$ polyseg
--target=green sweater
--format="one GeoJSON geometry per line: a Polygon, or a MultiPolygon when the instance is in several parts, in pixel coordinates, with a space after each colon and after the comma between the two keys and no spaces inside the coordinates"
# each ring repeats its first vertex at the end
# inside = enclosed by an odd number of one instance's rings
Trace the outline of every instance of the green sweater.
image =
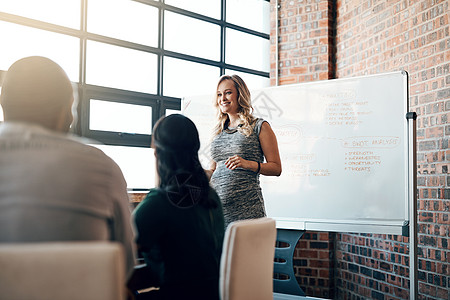
{"type": "Polygon", "coordinates": [[[137,242],[147,264],[151,268],[155,287],[160,285],[160,291],[168,299],[179,297],[186,299],[219,299],[218,286],[221,256],[224,233],[224,221],[222,209],[219,198],[214,190],[210,188],[209,196],[217,203],[217,208],[208,209],[198,204],[188,208],[180,208],[170,202],[166,193],[159,189],[152,189],[134,211],[134,218],[137,230],[137,242]]]}

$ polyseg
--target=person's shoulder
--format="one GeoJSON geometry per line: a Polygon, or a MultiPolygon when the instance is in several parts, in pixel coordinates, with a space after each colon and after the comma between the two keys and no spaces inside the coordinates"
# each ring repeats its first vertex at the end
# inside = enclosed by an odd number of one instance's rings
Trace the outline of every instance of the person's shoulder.
{"type": "Polygon", "coordinates": [[[65,141],[65,147],[70,148],[74,153],[78,152],[87,158],[85,159],[101,161],[104,163],[115,166],[118,164],[100,148],[103,144],[91,139],[70,134],[64,135],[65,141]]]}
{"type": "Polygon", "coordinates": [[[65,153],[69,156],[74,156],[74,154],[79,153],[86,158],[86,151],[91,155],[97,155],[102,156],[104,155],[102,151],[88,144],[95,144],[95,141],[80,137],[70,133],[66,133],[55,131],[33,123],[8,121],[0,124],[0,133],[3,139],[13,140],[24,147],[28,147],[32,149],[49,149],[62,155],[65,153]]]}
{"type": "Polygon", "coordinates": [[[268,121],[262,118],[258,117],[257,116],[254,120],[253,126],[255,133],[259,136],[261,130],[264,124],[265,123],[269,125],[268,121]]]}
{"type": "Polygon", "coordinates": [[[269,122],[265,119],[260,117],[257,117],[255,121],[255,123],[261,125],[266,122],[267,123],[269,122]]]}
{"type": "Polygon", "coordinates": [[[84,152],[89,152],[93,155],[98,155],[102,156],[105,155],[102,151],[92,145],[99,144],[96,141],[75,135],[71,133],[64,133],[53,131],[48,130],[44,132],[34,132],[33,137],[34,140],[39,140],[44,141],[54,149],[58,149],[75,151],[84,152]]]}
{"type": "Polygon", "coordinates": [[[161,215],[162,212],[161,207],[165,206],[167,201],[166,196],[164,192],[157,188],[152,188],[154,189],[150,189],[146,196],[137,206],[134,211],[134,215],[138,218],[141,216],[146,217],[150,214],[154,214],[161,215]]]}
{"type": "Polygon", "coordinates": [[[159,188],[154,188],[150,189],[147,195],[144,200],[159,200],[165,198],[166,198],[166,193],[162,190],[159,188]]]}
{"type": "Polygon", "coordinates": [[[55,148],[61,148],[58,150],[58,155],[69,165],[74,166],[75,169],[85,172],[85,176],[99,176],[114,186],[114,189],[121,187],[126,188],[126,181],[121,168],[114,159],[109,156],[100,148],[96,146],[99,143],[97,142],[80,137],[71,135],[65,135],[60,138],[66,140],[57,142],[55,148]]]}
{"type": "Polygon", "coordinates": [[[80,136],[72,133],[68,133],[64,135],[67,139],[74,142],[75,143],[86,145],[92,145],[99,144],[99,142],[95,140],[86,137],[80,136]]]}
{"type": "Polygon", "coordinates": [[[105,155],[103,151],[99,148],[94,145],[102,145],[98,143],[98,142],[91,139],[71,134],[67,134],[62,137],[66,140],[68,146],[76,147],[85,151],[89,151],[95,154],[100,155],[105,155]]]}
{"type": "Polygon", "coordinates": [[[265,122],[269,122],[263,118],[259,117],[254,117],[251,123],[253,126],[254,127],[261,127],[261,125],[265,122]]]}
{"type": "Polygon", "coordinates": [[[146,196],[141,202],[136,209],[143,206],[153,206],[157,205],[159,206],[165,204],[166,200],[166,193],[160,189],[156,188],[151,188],[153,189],[150,189],[146,196]]]}

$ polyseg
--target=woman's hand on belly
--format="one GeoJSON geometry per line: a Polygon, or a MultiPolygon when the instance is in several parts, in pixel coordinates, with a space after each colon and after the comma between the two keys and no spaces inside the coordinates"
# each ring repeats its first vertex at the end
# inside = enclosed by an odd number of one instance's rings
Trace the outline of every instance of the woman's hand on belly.
{"type": "Polygon", "coordinates": [[[251,161],[244,159],[238,155],[236,155],[229,157],[225,162],[225,166],[229,169],[234,170],[237,168],[242,168],[247,170],[256,171],[258,168],[258,163],[254,161],[251,161]]]}

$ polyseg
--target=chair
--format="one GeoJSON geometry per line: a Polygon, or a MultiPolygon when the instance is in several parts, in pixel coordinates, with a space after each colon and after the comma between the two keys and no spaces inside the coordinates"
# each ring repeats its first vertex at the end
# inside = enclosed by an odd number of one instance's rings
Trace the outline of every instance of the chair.
{"type": "Polygon", "coordinates": [[[273,269],[276,234],[276,230],[275,221],[270,218],[262,218],[258,219],[246,220],[233,222],[228,226],[225,235],[221,260],[220,281],[220,295],[222,300],[258,300],[273,299],[273,269]]]}
{"type": "Polygon", "coordinates": [[[297,243],[304,233],[304,230],[277,229],[277,244],[275,248],[274,276],[275,275],[279,276],[279,278],[274,278],[274,293],[302,296],[306,296],[304,292],[300,287],[295,276],[293,264],[293,256],[297,243]]]}
{"type": "Polygon", "coordinates": [[[126,295],[125,286],[125,275],[124,254],[121,244],[109,242],[49,242],[43,243],[0,244],[0,291],[2,299],[16,300],[20,299],[35,300],[61,299],[70,300],[81,299],[86,300],[90,299],[101,300],[124,300],[126,295]]]}

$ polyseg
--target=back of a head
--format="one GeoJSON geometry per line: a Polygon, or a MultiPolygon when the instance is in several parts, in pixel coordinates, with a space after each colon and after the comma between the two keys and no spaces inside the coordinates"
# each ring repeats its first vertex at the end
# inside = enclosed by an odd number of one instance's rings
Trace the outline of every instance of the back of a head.
{"type": "Polygon", "coordinates": [[[191,195],[195,194],[199,196],[188,203],[179,203],[177,198],[169,197],[170,201],[180,207],[191,207],[194,203],[199,203],[204,206],[209,207],[215,207],[215,203],[213,203],[208,199],[209,187],[209,183],[205,173],[199,161],[198,154],[200,143],[198,132],[194,123],[188,118],[179,114],[173,114],[159,120],[155,126],[153,133],[152,143],[156,153],[158,174],[160,178],[160,187],[164,189],[172,195],[178,195],[181,199],[187,192],[191,195]],[[195,188],[195,193],[191,190],[195,188]]]}
{"type": "MultiPolygon", "coordinates": [[[[52,60],[44,57],[34,56],[21,59],[12,64],[7,72],[2,85],[2,90],[0,98],[0,102],[3,108],[5,121],[18,121],[36,123],[52,129],[57,129],[55,123],[61,123],[62,117],[64,122],[70,124],[72,116],[70,115],[73,98],[73,91],[70,81],[62,68],[52,60]]],[[[65,123],[63,127],[69,127],[65,123]]]]}
{"type": "Polygon", "coordinates": [[[193,122],[188,118],[179,114],[174,114],[162,118],[156,123],[153,131],[152,142],[157,158],[157,168],[161,186],[165,186],[172,179],[175,174],[186,173],[192,173],[198,166],[198,152],[200,145],[198,132],[193,122]]]}
{"type": "Polygon", "coordinates": [[[199,135],[195,124],[188,118],[180,114],[174,114],[160,119],[155,126],[153,134],[153,142],[156,148],[167,151],[172,151],[180,153],[180,152],[197,153],[200,147],[199,135]]]}

